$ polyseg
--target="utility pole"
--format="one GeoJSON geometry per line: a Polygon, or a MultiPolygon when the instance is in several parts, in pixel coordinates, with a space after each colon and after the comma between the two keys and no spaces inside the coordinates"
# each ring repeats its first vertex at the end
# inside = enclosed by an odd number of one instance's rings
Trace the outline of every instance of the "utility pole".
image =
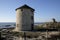
{"type": "Polygon", "coordinates": [[[47,39],[48,37],[48,30],[46,30],[46,37],[47,35],[46,40],[49,40],[47,39]]]}
{"type": "Polygon", "coordinates": [[[1,40],[2,40],[1,33],[0,31],[0,36],[1,40]]]}
{"type": "Polygon", "coordinates": [[[26,40],[26,33],[24,31],[24,40],[26,40]]]}

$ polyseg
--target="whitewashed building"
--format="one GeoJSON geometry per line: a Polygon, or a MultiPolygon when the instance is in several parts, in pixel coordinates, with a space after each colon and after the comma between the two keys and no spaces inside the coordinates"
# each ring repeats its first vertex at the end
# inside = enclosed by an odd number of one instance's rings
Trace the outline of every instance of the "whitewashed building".
{"type": "Polygon", "coordinates": [[[28,5],[24,5],[16,9],[16,31],[29,31],[33,30],[34,22],[34,9],[28,6],[28,5]]]}

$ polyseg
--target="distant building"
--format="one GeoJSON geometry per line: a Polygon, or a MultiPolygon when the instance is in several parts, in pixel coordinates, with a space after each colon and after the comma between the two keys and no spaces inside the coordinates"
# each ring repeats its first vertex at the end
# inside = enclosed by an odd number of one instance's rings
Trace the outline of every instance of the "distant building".
{"type": "Polygon", "coordinates": [[[34,22],[34,9],[26,5],[24,5],[16,9],[16,31],[29,31],[33,30],[34,22]]]}

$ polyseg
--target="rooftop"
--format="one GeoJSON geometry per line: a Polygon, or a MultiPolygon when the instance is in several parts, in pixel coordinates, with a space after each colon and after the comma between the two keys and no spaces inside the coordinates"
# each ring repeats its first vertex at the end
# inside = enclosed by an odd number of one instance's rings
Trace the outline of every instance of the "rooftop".
{"type": "Polygon", "coordinates": [[[20,7],[16,8],[16,10],[19,9],[25,8],[32,9],[34,12],[34,9],[29,6],[25,4],[26,5],[24,5],[20,7]]]}

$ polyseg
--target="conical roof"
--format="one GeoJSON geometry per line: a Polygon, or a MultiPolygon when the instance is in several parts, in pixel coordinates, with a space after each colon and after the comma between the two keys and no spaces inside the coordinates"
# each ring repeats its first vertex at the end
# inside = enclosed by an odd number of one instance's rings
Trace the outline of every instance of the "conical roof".
{"type": "Polygon", "coordinates": [[[25,5],[22,6],[17,8],[16,10],[19,9],[25,8],[32,9],[34,12],[34,9],[25,4],[25,5]]]}

